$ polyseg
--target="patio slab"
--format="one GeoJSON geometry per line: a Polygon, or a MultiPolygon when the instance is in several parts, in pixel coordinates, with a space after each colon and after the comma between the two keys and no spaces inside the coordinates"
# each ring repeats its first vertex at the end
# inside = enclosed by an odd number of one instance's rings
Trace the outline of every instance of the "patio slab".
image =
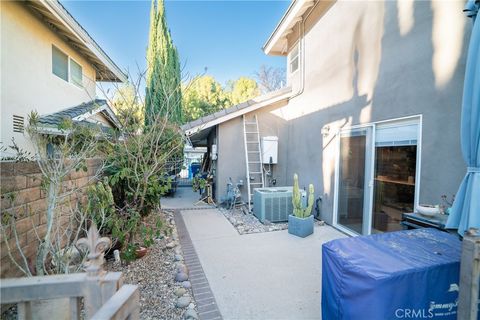
{"type": "Polygon", "coordinates": [[[224,319],[320,319],[321,275],[321,245],[328,241],[346,236],[329,226],[316,226],[314,235],[303,239],[290,235],[286,230],[282,231],[242,235],[238,233],[218,209],[206,209],[202,210],[188,210],[180,211],[220,311],[224,319]]]}

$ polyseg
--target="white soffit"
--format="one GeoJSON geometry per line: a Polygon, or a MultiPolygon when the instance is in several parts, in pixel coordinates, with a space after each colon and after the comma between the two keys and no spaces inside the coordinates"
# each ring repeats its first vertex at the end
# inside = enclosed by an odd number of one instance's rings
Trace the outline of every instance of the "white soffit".
{"type": "Polygon", "coordinates": [[[302,20],[302,15],[310,8],[316,3],[312,0],[294,0],[289,7],[284,15],[267,41],[263,47],[264,53],[268,55],[286,55],[287,43],[287,35],[291,33],[296,24],[302,20]]]}

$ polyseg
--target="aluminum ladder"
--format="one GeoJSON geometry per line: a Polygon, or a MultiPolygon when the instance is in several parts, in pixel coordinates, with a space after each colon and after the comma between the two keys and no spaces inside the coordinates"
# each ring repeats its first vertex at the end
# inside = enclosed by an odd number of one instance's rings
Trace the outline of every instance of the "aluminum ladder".
{"type": "Polygon", "coordinates": [[[246,165],[247,181],[248,195],[248,199],[247,203],[249,212],[252,212],[252,204],[253,192],[255,188],[264,188],[264,183],[263,166],[261,160],[262,153],[261,155],[260,135],[259,133],[257,116],[253,115],[253,119],[249,119],[243,114],[244,138],[246,165]]]}

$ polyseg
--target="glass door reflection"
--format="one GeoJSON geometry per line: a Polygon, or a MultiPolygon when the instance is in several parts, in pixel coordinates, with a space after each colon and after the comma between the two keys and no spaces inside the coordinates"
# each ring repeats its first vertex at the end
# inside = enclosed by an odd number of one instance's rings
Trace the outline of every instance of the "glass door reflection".
{"type": "Polygon", "coordinates": [[[368,185],[371,160],[371,128],[362,128],[340,134],[340,145],[338,187],[337,210],[337,224],[345,227],[359,234],[368,234],[369,231],[365,221],[368,221],[370,212],[369,207],[370,191],[368,185]]]}

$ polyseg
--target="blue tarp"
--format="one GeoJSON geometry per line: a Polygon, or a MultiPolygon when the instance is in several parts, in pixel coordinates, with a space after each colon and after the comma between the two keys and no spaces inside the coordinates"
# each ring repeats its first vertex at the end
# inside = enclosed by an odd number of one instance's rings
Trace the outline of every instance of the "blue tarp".
{"type": "Polygon", "coordinates": [[[434,229],[418,229],[333,240],[323,245],[322,256],[322,320],[353,319],[357,320],[414,319],[456,319],[461,248],[461,243],[457,236],[434,229]]]}

